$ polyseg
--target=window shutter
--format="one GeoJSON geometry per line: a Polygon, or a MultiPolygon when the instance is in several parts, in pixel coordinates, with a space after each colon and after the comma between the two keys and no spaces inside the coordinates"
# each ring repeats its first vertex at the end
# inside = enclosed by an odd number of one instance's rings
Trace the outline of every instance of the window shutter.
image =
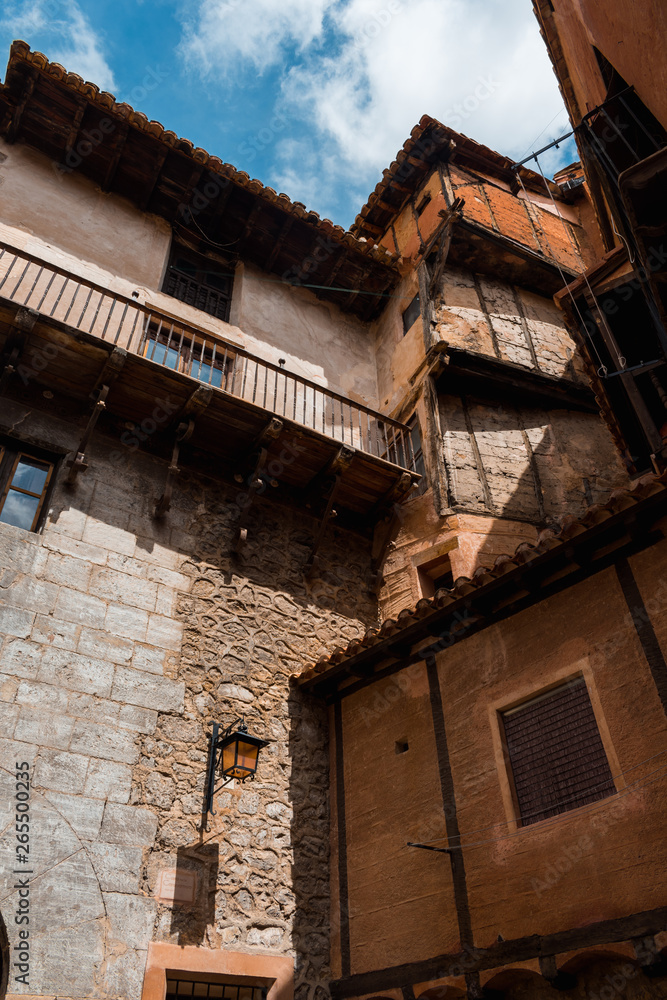
{"type": "Polygon", "coordinates": [[[584,679],[580,678],[502,714],[506,741],[514,782],[521,823],[527,825],[611,795],[616,791],[584,679]]]}

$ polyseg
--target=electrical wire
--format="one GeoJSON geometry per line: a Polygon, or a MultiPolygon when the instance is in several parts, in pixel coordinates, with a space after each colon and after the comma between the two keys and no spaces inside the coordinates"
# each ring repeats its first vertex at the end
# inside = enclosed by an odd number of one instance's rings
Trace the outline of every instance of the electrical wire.
{"type": "Polygon", "coordinates": [[[520,159],[522,159],[528,155],[541,137],[547,130],[555,120],[564,114],[567,116],[567,112],[565,109],[561,108],[545,127],[542,130],[531,143],[520,159]]]}

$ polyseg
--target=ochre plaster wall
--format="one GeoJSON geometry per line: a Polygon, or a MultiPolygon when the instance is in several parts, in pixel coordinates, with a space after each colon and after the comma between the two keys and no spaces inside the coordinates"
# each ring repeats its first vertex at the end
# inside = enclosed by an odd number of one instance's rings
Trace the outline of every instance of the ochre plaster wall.
{"type": "Polygon", "coordinates": [[[114,194],[105,194],[89,180],[74,171],[67,173],[58,172],[57,165],[42,154],[21,145],[9,145],[0,139],[0,217],[5,225],[18,227],[25,235],[25,249],[37,253],[31,238],[67,252],[82,261],[87,261],[123,278],[137,286],[159,287],[171,241],[171,228],[163,219],[139,211],[130,202],[114,194]]]}
{"type": "MultiPolygon", "coordinates": [[[[444,817],[437,807],[440,795],[432,728],[423,723],[429,712],[429,692],[425,669],[419,664],[406,679],[407,690],[393,678],[360,691],[342,702],[342,713],[348,883],[351,972],[356,973],[426,958],[455,947],[458,939],[450,866],[442,863],[442,856],[406,847],[407,842],[435,839],[444,835],[444,817]],[[396,742],[409,745],[406,752],[397,752],[396,742]]],[[[332,881],[336,880],[337,855],[333,853],[332,881]]],[[[340,955],[333,952],[333,969],[340,968],[340,955]]],[[[338,914],[334,910],[333,923],[338,924],[338,914]]],[[[330,712],[330,731],[335,731],[330,712]]]]}
{"type": "Polygon", "coordinates": [[[596,46],[611,63],[628,84],[634,86],[639,97],[665,127],[667,127],[667,70],[664,59],[660,58],[662,41],[667,35],[667,10],[661,0],[622,0],[602,6],[594,0],[567,0],[554,6],[552,17],[557,29],[569,72],[582,116],[605,99],[605,89],[592,46],[596,46]]]}
{"type": "MultiPolygon", "coordinates": [[[[667,876],[665,859],[664,816],[667,789],[664,776],[654,781],[658,762],[646,759],[667,749],[667,721],[613,567],[438,654],[438,665],[462,842],[474,845],[464,851],[469,898],[476,944],[485,948],[501,935],[506,939],[553,932],[664,905],[667,876]],[[497,713],[561,681],[583,672],[619,795],[517,830],[500,737],[497,713]]],[[[666,541],[645,554],[634,556],[633,563],[644,590],[655,563],[663,566],[660,576],[651,576],[650,593],[655,596],[653,623],[665,643],[664,608],[667,604],[666,541]]]]}
{"type": "MultiPolygon", "coordinates": [[[[665,839],[667,720],[613,566],[438,653],[437,664],[464,861],[475,948],[491,948],[497,941],[544,935],[663,906],[667,887],[665,839]],[[584,676],[617,791],[613,796],[522,828],[517,826],[497,713],[577,675],[584,676]]],[[[457,936],[448,857],[402,847],[407,840],[445,842],[442,792],[435,771],[436,745],[424,665],[419,663],[357,691],[342,700],[342,750],[344,764],[352,972],[382,968],[455,950],[457,936]],[[395,741],[408,742],[407,752],[395,754],[395,741]]],[[[629,560],[663,652],[667,646],[667,541],[662,541],[629,560]]],[[[537,995],[517,988],[520,982],[539,984],[537,964],[526,963],[524,978],[485,972],[482,983],[494,988],[517,987],[516,997],[537,995]]],[[[573,972],[579,967],[573,954],[559,956],[559,967],[571,960],[573,972]]],[[[596,982],[592,966],[584,983],[596,982]]]]}

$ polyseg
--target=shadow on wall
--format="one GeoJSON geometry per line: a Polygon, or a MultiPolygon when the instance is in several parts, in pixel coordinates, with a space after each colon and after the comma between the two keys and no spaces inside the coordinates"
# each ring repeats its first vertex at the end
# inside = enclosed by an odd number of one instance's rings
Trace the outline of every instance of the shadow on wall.
{"type": "Polygon", "coordinates": [[[326,982],[330,977],[329,959],[330,937],[329,860],[329,773],[327,708],[324,704],[308,696],[293,685],[288,701],[290,723],[289,756],[291,763],[289,794],[293,812],[291,831],[293,853],[292,876],[294,899],[293,947],[295,952],[295,1000],[327,1000],[329,995],[326,982]]]}
{"type": "Polygon", "coordinates": [[[4,1000],[7,992],[10,959],[9,950],[9,943],[5,924],[1,913],[0,916],[0,1000],[4,1000]]]}
{"type": "MultiPolygon", "coordinates": [[[[206,931],[208,925],[215,926],[216,892],[219,862],[219,843],[197,844],[177,848],[175,873],[169,877],[173,880],[173,893],[175,902],[171,914],[170,933],[180,946],[206,945],[206,931]]],[[[171,890],[170,884],[167,891],[171,890]]]]}

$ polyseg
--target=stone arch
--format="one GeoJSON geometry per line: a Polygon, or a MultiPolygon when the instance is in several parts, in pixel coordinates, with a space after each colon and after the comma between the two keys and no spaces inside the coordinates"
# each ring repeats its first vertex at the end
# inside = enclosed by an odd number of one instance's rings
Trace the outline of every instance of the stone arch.
{"type": "Polygon", "coordinates": [[[10,957],[9,952],[9,942],[5,924],[1,912],[0,914],[0,1000],[4,1000],[6,996],[8,982],[10,957]]]}
{"type": "Polygon", "coordinates": [[[554,991],[550,984],[537,972],[523,968],[509,968],[499,972],[484,983],[484,988],[504,995],[504,1000],[553,1000],[554,991]]]}
{"type": "Polygon", "coordinates": [[[621,949],[612,945],[587,949],[572,956],[559,967],[561,971],[577,975],[594,964],[629,964],[638,965],[635,958],[629,955],[621,949]]]}

